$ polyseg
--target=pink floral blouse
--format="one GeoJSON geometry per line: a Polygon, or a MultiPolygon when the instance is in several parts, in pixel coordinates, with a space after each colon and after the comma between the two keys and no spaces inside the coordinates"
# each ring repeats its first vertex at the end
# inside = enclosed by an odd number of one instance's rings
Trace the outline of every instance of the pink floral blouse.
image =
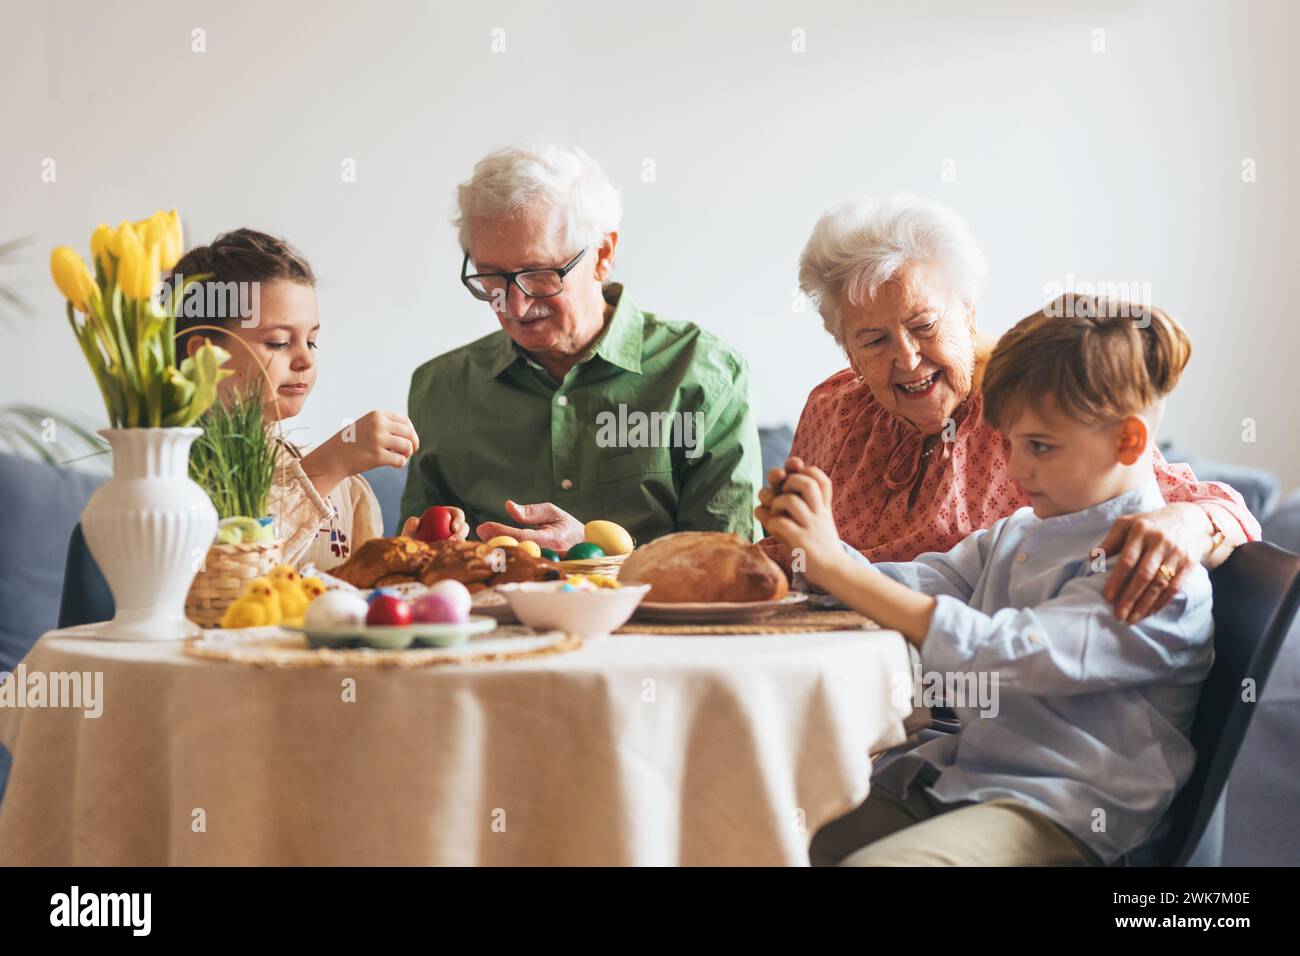
{"type": "MultiPolygon", "coordinates": [[[[909,496],[921,462],[922,436],[909,422],[885,410],[851,369],[842,370],[816,387],[809,396],[796,430],[791,453],[828,473],[834,488],[833,514],[840,537],[873,561],[909,561],[925,551],[948,551],[971,532],[983,528],[1031,503],[1028,497],[1008,475],[1009,442],[982,417],[982,395],[977,387],[953,416],[958,423],[954,441],[939,442],[909,514],[909,496]]],[[[1166,503],[1205,502],[1221,506],[1238,520],[1249,540],[1260,538],[1260,527],[1237,492],[1226,484],[1198,481],[1189,466],[1167,462],[1157,448],[1154,458],[1155,475],[1166,503]]],[[[759,544],[789,572],[789,551],[771,536],[759,544]]]]}

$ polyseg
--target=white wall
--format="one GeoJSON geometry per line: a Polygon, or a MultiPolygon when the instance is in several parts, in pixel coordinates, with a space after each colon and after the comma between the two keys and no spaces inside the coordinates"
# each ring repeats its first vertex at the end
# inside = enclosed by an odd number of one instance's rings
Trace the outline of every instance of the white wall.
{"type": "Polygon", "coordinates": [[[813,313],[794,311],[796,255],[819,212],[842,197],[910,189],[948,201],[968,217],[992,267],[980,323],[997,333],[1040,305],[1046,283],[1078,279],[1140,282],[1192,332],[1197,351],[1163,429],[1199,453],[1265,467],[1300,485],[1300,451],[1295,442],[1297,320],[1286,296],[1296,277],[1297,154],[1297,4],[1278,2],[846,2],[466,3],[0,2],[0,238],[31,233],[38,240],[19,270],[8,273],[39,307],[37,318],[0,325],[0,402],[26,400],[103,417],[47,274],[47,250],[62,241],[85,247],[92,226],[178,205],[192,244],[241,224],[283,234],[306,251],[321,278],[321,382],[299,422],[304,440],[322,440],[344,418],[374,407],[404,408],[409,371],[426,358],[492,330],[493,317],[458,286],[459,255],[448,219],[454,186],[488,148],[531,136],[581,144],[599,158],[625,194],[626,214],[617,273],[645,307],[704,325],[740,347],[754,366],[759,421],[794,421],[809,388],[844,364],[813,313]],[[42,160],[57,160],[57,182],[41,182],[42,160]],[[358,182],[341,181],[344,158],[357,160],[358,182]],[[506,52],[491,53],[492,29],[505,29],[506,52]],[[191,52],[193,29],[206,30],[207,52],[191,52]],[[1242,182],[1241,162],[1255,159],[1258,182],[1242,182]],[[1242,442],[1244,418],[1257,422],[1257,442],[1242,442]],[[806,53],[792,51],[793,30],[806,30],[806,53]],[[1092,52],[1095,28],[1105,30],[1105,53],[1092,52]],[[947,158],[956,160],[956,182],[941,179],[947,158]],[[642,181],[645,160],[654,160],[656,181],[642,181]]]}

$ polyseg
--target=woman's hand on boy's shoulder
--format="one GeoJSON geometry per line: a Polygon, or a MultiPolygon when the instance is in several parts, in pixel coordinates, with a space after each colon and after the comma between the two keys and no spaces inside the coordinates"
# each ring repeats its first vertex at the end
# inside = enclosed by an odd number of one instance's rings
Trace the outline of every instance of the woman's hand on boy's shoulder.
{"type": "Polygon", "coordinates": [[[375,410],[346,426],[303,458],[301,466],[323,497],[346,478],[379,466],[403,467],[419,448],[419,438],[409,418],[399,413],[375,410]]]}
{"type": "Polygon", "coordinates": [[[1204,530],[1207,519],[1199,506],[1191,503],[1176,503],[1155,511],[1118,518],[1099,547],[1109,556],[1119,554],[1103,594],[1113,604],[1116,616],[1123,621],[1134,623],[1163,609],[1180,590],[1188,574],[1197,567],[1211,547],[1211,540],[1204,530]]]}

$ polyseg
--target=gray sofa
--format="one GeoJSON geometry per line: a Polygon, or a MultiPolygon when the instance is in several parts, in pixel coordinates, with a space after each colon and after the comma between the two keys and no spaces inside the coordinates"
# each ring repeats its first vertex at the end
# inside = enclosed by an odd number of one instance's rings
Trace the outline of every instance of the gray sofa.
{"type": "MultiPolygon", "coordinates": [[[[69,537],[88,498],[103,477],[15,458],[0,452],[0,526],[13,544],[0,553],[0,671],[10,671],[42,633],[56,626],[59,616],[60,592],[69,537]]],[[[1224,865],[1300,865],[1300,791],[1300,776],[1295,771],[1295,754],[1300,751],[1300,625],[1296,627],[1282,650],[1230,781],[1226,806],[1224,865]]],[[[1276,506],[1277,480],[1267,473],[1192,458],[1190,462],[1200,478],[1226,481],[1238,489],[1256,514],[1264,514],[1264,538],[1300,553],[1300,491],[1276,506]]],[[[404,472],[380,468],[366,475],[381,502],[387,533],[396,533],[404,472]]],[[[784,460],[789,450],[790,430],[784,427],[760,430],[765,469],[784,460]]],[[[8,774],[9,754],[0,747],[0,800],[8,774]]],[[[1174,461],[1190,460],[1172,448],[1165,455],[1174,461]]]]}

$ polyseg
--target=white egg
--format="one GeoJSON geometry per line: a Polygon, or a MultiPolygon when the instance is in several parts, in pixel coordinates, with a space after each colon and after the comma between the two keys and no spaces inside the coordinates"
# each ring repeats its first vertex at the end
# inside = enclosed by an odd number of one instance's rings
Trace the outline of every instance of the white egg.
{"type": "Polygon", "coordinates": [[[364,623],[369,609],[368,602],[358,594],[342,591],[329,591],[314,600],[308,607],[303,621],[307,627],[325,627],[364,623]]]}
{"type": "Polygon", "coordinates": [[[472,605],[472,597],[465,585],[458,581],[447,579],[434,583],[429,589],[430,594],[440,594],[452,602],[459,608],[462,615],[468,615],[472,605]]]}

